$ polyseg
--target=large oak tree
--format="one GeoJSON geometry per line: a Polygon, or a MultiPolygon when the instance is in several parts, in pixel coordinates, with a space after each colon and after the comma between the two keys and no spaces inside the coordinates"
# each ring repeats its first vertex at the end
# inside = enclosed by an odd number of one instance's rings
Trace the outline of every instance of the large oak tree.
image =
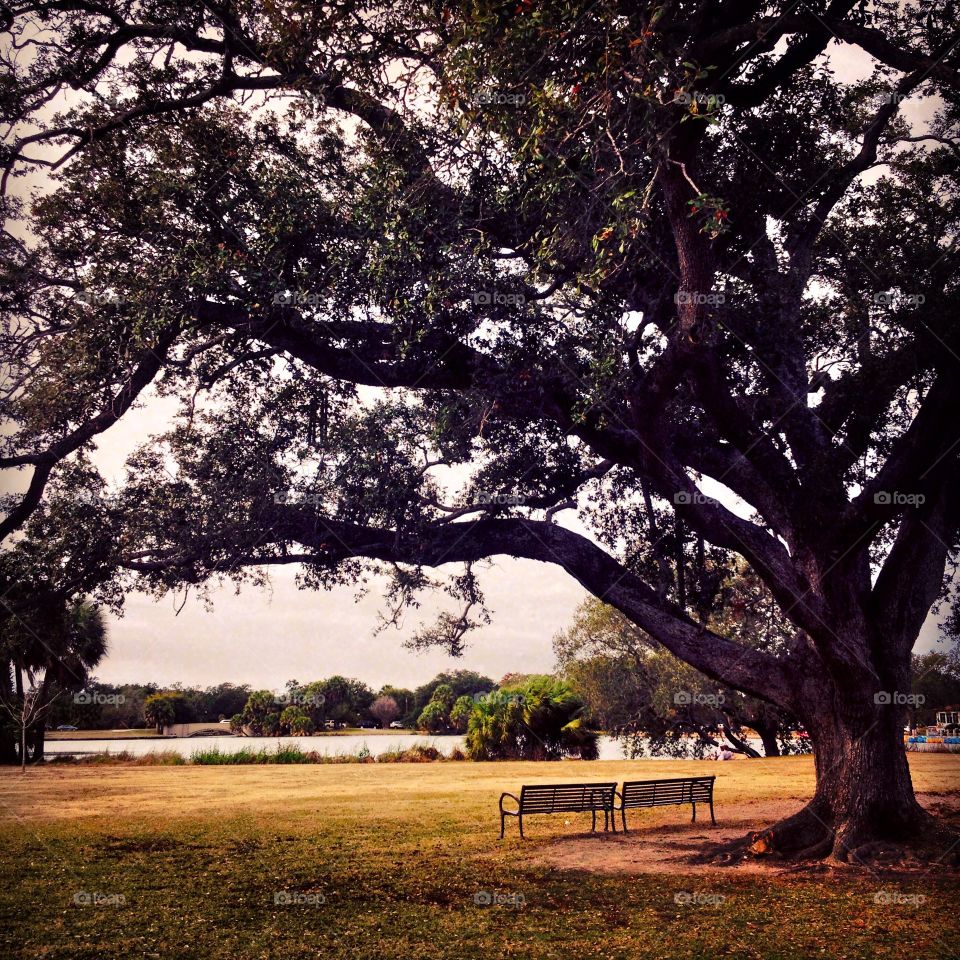
{"type": "Polygon", "coordinates": [[[420,639],[458,647],[483,606],[471,565],[498,553],[556,564],[700,672],[799,716],[816,746],[817,792],[803,812],[771,828],[762,845],[849,858],[875,839],[911,837],[930,824],[914,796],[901,741],[911,650],[930,607],[942,594],[957,531],[960,371],[956,281],[958,66],[955,4],[841,0],[668,0],[664,2],[343,3],[56,0],[8,8],[1,112],[16,128],[4,160],[4,202],[16,225],[4,234],[5,466],[25,470],[25,494],[11,498],[2,536],[19,533],[7,560],[76,586],[103,582],[118,564],[156,591],[226,576],[258,578],[272,564],[297,564],[306,588],[356,578],[372,562],[393,570],[392,600],[401,605],[429,585],[426,568],[465,564],[447,586],[465,605],[420,639]],[[706,626],[721,570],[744,560],[769,588],[797,635],[776,654],[714,633],[706,626]],[[107,500],[86,451],[152,387],[181,399],[181,416],[133,457],[125,491],[107,500]],[[901,106],[924,97],[937,111],[923,130],[904,122],[901,106]],[[861,81],[841,81],[830,66],[851,52],[870,66],[861,81]],[[41,197],[26,203],[24,184],[39,179],[41,197]]]}

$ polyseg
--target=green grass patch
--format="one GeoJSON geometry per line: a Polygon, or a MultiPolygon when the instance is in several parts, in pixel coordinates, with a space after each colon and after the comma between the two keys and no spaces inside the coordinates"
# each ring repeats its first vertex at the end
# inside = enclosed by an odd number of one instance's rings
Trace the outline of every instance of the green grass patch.
{"type": "Polygon", "coordinates": [[[244,748],[234,751],[224,751],[219,748],[201,749],[193,751],[190,758],[191,763],[201,765],[228,765],[308,763],[319,762],[314,758],[320,755],[304,751],[297,747],[284,747],[278,746],[275,750],[244,748]]]}

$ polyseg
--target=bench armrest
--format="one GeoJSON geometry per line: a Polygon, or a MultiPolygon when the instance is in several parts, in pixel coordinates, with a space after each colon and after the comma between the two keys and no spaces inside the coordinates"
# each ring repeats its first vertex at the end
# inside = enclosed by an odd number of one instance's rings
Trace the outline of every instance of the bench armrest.
{"type": "Polygon", "coordinates": [[[622,795],[619,791],[615,790],[613,796],[613,809],[618,810],[622,809],[623,805],[623,799],[622,795]],[[617,800],[619,797],[620,803],[618,807],[617,800]]]}
{"type": "Polygon", "coordinates": [[[520,800],[515,795],[505,792],[500,795],[499,806],[501,813],[507,813],[515,815],[519,813],[520,805],[520,800]],[[504,810],[503,804],[504,798],[510,798],[516,802],[517,806],[517,811],[504,810]]]}

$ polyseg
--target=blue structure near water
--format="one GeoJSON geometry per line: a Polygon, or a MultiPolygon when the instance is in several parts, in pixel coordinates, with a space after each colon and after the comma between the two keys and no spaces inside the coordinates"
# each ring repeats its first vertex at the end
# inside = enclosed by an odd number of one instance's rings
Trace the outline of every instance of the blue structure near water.
{"type": "Polygon", "coordinates": [[[919,752],[960,752],[960,736],[938,737],[914,736],[905,738],[905,746],[908,751],[919,752]]]}

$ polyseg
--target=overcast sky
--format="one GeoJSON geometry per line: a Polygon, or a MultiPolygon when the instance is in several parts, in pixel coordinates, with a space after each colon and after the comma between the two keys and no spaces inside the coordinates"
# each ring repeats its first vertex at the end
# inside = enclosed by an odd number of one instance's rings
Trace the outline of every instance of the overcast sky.
{"type": "MultiPolygon", "coordinates": [[[[402,645],[424,620],[429,622],[443,606],[440,598],[426,599],[422,610],[413,612],[398,630],[391,627],[375,636],[382,599],[376,588],[357,601],[351,588],[315,593],[296,590],[292,568],[275,568],[268,591],[246,586],[238,596],[230,586],[213,592],[214,610],[208,611],[196,598],[170,597],[158,602],[139,594],[129,595],[124,618],[110,620],[110,652],[95,672],[105,682],[144,681],[206,685],[227,681],[280,690],[288,679],[308,681],[337,673],[355,677],[377,687],[386,682],[413,687],[445,669],[470,668],[498,679],[507,672],[535,672],[553,669],[552,636],[567,624],[585,594],[581,587],[557,567],[502,557],[478,573],[494,622],[476,631],[464,656],[456,660],[441,652],[414,653],[402,645]]],[[[109,482],[121,482],[125,458],[147,433],[163,432],[176,406],[154,398],[101,437],[93,459],[109,482]]],[[[869,58],[841,46],[831,59],[839,79],[852,80],[869,72],[869,58]]],[[[902,112],[917,126],[931,113],[932,102],[905,102],[902,112]]],[[[928,618],[917,649],[928,650],[938,642],[934,618],[928,618]]],[[[0,478],[0,489],[21,489],[26,476],[8,473],[0,478]]],[[[705,492],[728,500],[718,491],[704,487],[705,492]]]]}

